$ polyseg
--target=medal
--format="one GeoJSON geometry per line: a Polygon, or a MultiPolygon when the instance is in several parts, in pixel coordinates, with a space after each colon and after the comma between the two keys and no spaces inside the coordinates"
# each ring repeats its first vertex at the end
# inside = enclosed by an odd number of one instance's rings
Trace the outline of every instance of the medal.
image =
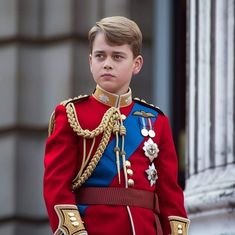
{"type": "Polygon", "coordinates": [[[147,135],[148,137],[148,133],[149,134],[147,129],[146,126],[145,120],[144,117],[141,117],[143,129],[142,127],[141,132],[142,136],[146,137],[147,135]]]}
{"type": "Polygon", "coordinates": [[[152,122],[151,118],[154,118],[155,116],[155,115],[151,113],[147,113],[144,111],[136,111],[132,114],[138,116],[139,116],[139,118],[141,129],[141,135],[145,137],[150,136],[148,137],[154,138],[156,134],[155,135],[155,131],[154,131],[152,126],[152,122]]]}
{"type": "Polygon", "coordinates": [[[146,157],[148,157],[151,163],[157,156],[159,151],[157,144],[153,142],[153,141],[150,137],[147,142],[144,142],[144,146],[143,149],[146,157]]]}
{"type": "Polygon", "coordinates": [[[157,171],[154,164],[152,163],[147,170],[144,171],[147,173],[147,177],[150,182],[150,186],[153,186],[156,182],[156,181],[158,178],[157,171]]]}
{"type": "Polygon", "coordinates": [[[149,131],[145,128],[144,127],[141,131],[141,134],[145,137],[149,135],[149,131]]]}
{"type": "Polygon", "coordinates": [[[151,129],[151,130],[148,131],[148,135],[152,138],[156,137],[155,136],[155,131],[151,129]]]}
{"type": "Polygon", "coordinates": [[[150,129],[148,132],[148,135],[152,138],[156,137],[155,136],[155,132],[152,127],[152,122],[150,118],[148,118],[148,121],[150,129]]]}
{"type": "Polygon", "coordinates": [[[147,126],[145,120],[145,119],[146,118],[142,117],[141,118],[143,129],[142,127],[141,132],[142,136],[146,137],[148,136],[152,138],[154,138],[156,134],[155,133],[155,132],[152,127],[152,123],[150,118],[147,118],[148,123],[148,127],[149,127],[147,130],[147,126]]]}

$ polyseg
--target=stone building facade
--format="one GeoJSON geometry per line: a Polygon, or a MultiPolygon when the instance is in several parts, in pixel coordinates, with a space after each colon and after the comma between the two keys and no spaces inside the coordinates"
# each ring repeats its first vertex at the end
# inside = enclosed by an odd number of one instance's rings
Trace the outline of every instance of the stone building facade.
{"type": "Polygon", "coordinates": [[[234,15],[235,4],[235,0],[190,0],[188,3],[188,73],[187,90],[188,94],[187,141],[187,175],[185,195],[187,208],[191,222],[190,235],[206,234],[209,235],[235,235],[235,125],[235,46],[235,13],[234,15]]]}

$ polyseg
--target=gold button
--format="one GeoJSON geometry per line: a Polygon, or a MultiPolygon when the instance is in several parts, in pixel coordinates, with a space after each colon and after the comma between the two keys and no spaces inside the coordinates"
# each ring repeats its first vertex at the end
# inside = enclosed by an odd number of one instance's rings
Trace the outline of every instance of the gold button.
{"type": "Polygon", "coordinates": [[[178,229],[178,233],[179,235],[183,234],[183,233],[182,229],[178,229]]]}
{"type": "Polygon", "coordinates": [[[122,114],[121,115],[121,119],[124,120],[126,119],[126,115],[122,114]]]}
{"type": "Polygon", "coordinates": [[[71,217],[76,215],[72,212],[68,212],[68,215],[71,217]]]}
{"type": "Polygon", "coordinates": [[[182,225],[180,224],[178,224],[178,229],[182,229],[182,225]]]}
{"type": "Polygon", "coordinates": [[[72,225],[76,227],[79,226],[79,222],[75,221],[77,222],[72,222],[72,225]]]}
{"type": "Polygon", "coordinates": [[[134,180],[132,179],[128,179],[128,185],[130,186],[134,186],[134,180]]]}
{"type": "Polygon", "coordinates": [[[133,175],[133,170],[131,169],[127,169],[127,174],[129,175],[133,175]]]}
{"type": "Polygon", "coordinates": [[[70,217],[70,221],[77,221],[76,217],[70,217]]]}
{"type": "Polygon", "coordinates": [[[125,162],[126,167],[131,167],[131,162],[127,160],[125,162]]]}

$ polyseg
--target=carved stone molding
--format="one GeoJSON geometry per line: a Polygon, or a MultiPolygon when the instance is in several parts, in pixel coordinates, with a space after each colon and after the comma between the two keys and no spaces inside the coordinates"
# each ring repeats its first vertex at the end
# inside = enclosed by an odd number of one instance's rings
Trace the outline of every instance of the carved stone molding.
{"type": "Polygon", "coordinates": [[[195,213],[199,212],[215,210],[223,208],[223,209],[228,208],[228,210],[232,210],[235,206],[235,166],[231,165],[227,165],[229,166],[213,169],[209,169],[206,171],[190,177],[190,178],[187,182],[185,194],[186,198],[186,208],[189,213],[195,213]]]}

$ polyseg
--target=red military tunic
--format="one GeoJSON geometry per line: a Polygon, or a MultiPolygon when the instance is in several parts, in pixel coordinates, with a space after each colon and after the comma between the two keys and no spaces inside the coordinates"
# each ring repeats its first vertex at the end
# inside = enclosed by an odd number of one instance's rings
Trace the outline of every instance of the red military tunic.
{"type": "MultiPolygon", "coordinates": [[[[159,110],[146,104],[131,99],[131,91],[124,95],[118,96],[109,93],[98,87],[92,96],[74,102],[75,107],[78,120],[83,129],[94,130],[99,124],[105,112],[113,105],[119,107],[120,113],[128,118],[122,122],[127,129],[127,134],[125,144],[125,150],[127,153],[129,171],[127,175],[127,183],[124,174],[122,166],[120,172],[120,182],[119,182],[115,156],[112,146],[113,141],[115,145],[115,138],[112,137],[107,148],[102,156],[100,161],[90,178],[84,183],[83,187],[110,187],[125,188],[126,183],[129,188],[144,190],[150,192],[156,192],[159,198],[160,212],[159,218],[161,223],[164,235],[167,235],[171,233],[170,225],[168,217],[171,216],[187,217],[184,207],[183,193],[177,182],[177,158],[167,117],[162,114],[159,110]],[[150,169],[151,163],[149,159],[145,154],[144,147],[150,138],[156,144],[159,150],[157,157],[153,159],[153,164],[156,169],[158,178],[154,180],[150,179],[147,170],[150,169]],[[145,136],[141,135],[141,130],[147,126],[156,133],[154,137],[145,136]],[[144,118],[141,114],[142,110],[155,117],[153,118],[144,118]],[[131,133],[128,138],[129,131],[131,133]]],[[[87,231],[89,235],[118,235],[123,234],[127,235],[132,234],[141,235],[145,234],[152,235],[157,234],[154,212],[148,209],[134,206],[88,205],[78,205],[76,192],[71,191],[71,185],[81,166],[84,147],[82,137],[76,134],[68,121],[65,105],[57,105],[55,112],[55,124],[53,132],[47,139],[45,155],[44,196],[52,229],[55,232],[59,225],[59,218],[55,211],[54,206],[63,204],[66,205],[76,205],[78,207],[87,231]]],[[[93,155],[101,139],[100,135],[96,137],[95,147],[91,155],[93,155]]],[[[87,140],[86,145],[86,153],[88,153],[91,146],[92,140],[87,140]]]]}

